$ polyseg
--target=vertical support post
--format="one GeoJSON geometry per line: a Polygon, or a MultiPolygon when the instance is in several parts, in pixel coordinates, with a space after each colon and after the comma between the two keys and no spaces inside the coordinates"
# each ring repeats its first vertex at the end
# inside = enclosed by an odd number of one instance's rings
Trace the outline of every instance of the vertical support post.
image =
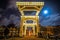
{"type": "Polygon", "coordinates": [[[35,27],[33,25],[33,35],[35,35],[35,27]]]}

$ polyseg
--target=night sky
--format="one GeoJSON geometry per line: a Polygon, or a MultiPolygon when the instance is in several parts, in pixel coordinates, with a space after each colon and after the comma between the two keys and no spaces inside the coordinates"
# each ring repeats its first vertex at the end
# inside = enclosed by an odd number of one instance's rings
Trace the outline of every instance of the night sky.
{"type": "MultiPolygon", "coordinates": [[[[41,11],[39,15],[40,16],[39,23],[40,25],[45,26],[53,26],[60,25],[60,1],[58,0],[33,0],[36,1],[41,1],[45,2],[45,4],[41,11]],[[48,14],[44,14],[43,12],[44,10],[48,10],[48,14]]],[[[5,25],[5,26],[12,22],[17,26],[19,26],[20,20],[20,15],[21,15],[18,9],[17,10],[16,1],[25,1],[23,0],[0,0],[0,25],[5,25]]],[[[31,0],[24,0],[27,1],[33,1],[31,0]]]]}

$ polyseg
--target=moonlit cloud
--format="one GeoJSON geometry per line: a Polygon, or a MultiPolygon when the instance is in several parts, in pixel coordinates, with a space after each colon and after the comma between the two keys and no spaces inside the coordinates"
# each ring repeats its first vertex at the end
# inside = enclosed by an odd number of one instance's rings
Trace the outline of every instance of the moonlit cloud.
{"type": "Polygon", "coordinates": [[[6,18],[4,18],[1,23],[3,25],[7,26],[9,23],[11,21],[6,18]]]}
{"type": "Polygon", "coordinates": [[[13,8],[11,7],[17,8],[16,3],[17,0],[9,0],[9,2],[7,8],[13,8]]]}
{"type": "Polygon", "coordinates": [[[20,23],[20,18],[19,17],[14,15],[10,15],[10,16],[9,20],[13,22],[15,25],[15,26],[19,27],[20,23]]]}
{"type": "Polygon", "coordinates": [[[10,15],[10,19],[9,17],[10,20],[15,20],[16,16],[14,15],[10,15]]]}
{"type": "Polygon", "coordinates": [[[20,17],[19,17],[15,15],[11,14],[9,19],[5,18],[4,17],[0,23],[0,25],[5,25],[6,26],[10,24],[11,23],[15,24],[16,27],[19,27],[20,23],[20,17]]]}
{"type": "Polygon", "coordinates": [[[18,19],[20,19],[17,15],[14,21],[15,26],[19,27],[20,23],[20,20],[18,19]]]}
{"type": "Polygon", "coordinates": [[[42,20],[42,21],[40,21],[40,23],[42,26],[54,26],[59,24],[57,24],[59,22],[60,23],[60,21],[58,21],[60,19],[60,16],[58,14],[52,14],[52,15],[50,15],[49,17],[46,18],[44,18],[43,17],[40,20],[42,20]],[[47,18],[48,18],[48,19],[47,18]],[[42,19],[43,19],[43,20],[42,19]],[[46,20],[47,19],[47,20],[46,20]],[[57,21],[57,22],[56,22],[57,21]]]}

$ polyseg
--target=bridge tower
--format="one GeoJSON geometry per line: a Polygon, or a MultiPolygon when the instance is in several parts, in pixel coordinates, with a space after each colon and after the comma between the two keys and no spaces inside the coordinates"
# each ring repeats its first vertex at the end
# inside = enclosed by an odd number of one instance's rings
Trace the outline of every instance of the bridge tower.
{"type": "Polygon", "coordinates": [[[24,37],[29,36],[38,36],[39,31],[40,33],[39,20],[39,16],[38,16],[40,12],[44,5],[44,2],[16,2],[16,4],[18,8],[21,13],[21,17],[20,30],[20,34],[19,35],[24,37]]]}

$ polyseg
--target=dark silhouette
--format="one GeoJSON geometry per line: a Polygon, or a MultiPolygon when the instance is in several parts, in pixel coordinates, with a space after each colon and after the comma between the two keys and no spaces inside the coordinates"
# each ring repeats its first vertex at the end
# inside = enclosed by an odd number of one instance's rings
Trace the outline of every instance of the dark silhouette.
{"type": "Polygon", "coordinates": [[[12,23],[9,23],[11,24],[7,25],[8,28],[12,28],[10,27],[14,28],[16,26],[12,23]]]}
{"type": "Polygon", "coordinates": [[[3,37],[4,33],[4,30],[3,30],[5,26],[3,25],[1,25],[0,28],[0,39],[1,39],[5,38],[3,37]]]}
{"type": "Polygon", "coordinates": [[[4,36],[7,37],[9,33],[9,29],[7,28],[5,28],[4,32],[4,36]]]}

